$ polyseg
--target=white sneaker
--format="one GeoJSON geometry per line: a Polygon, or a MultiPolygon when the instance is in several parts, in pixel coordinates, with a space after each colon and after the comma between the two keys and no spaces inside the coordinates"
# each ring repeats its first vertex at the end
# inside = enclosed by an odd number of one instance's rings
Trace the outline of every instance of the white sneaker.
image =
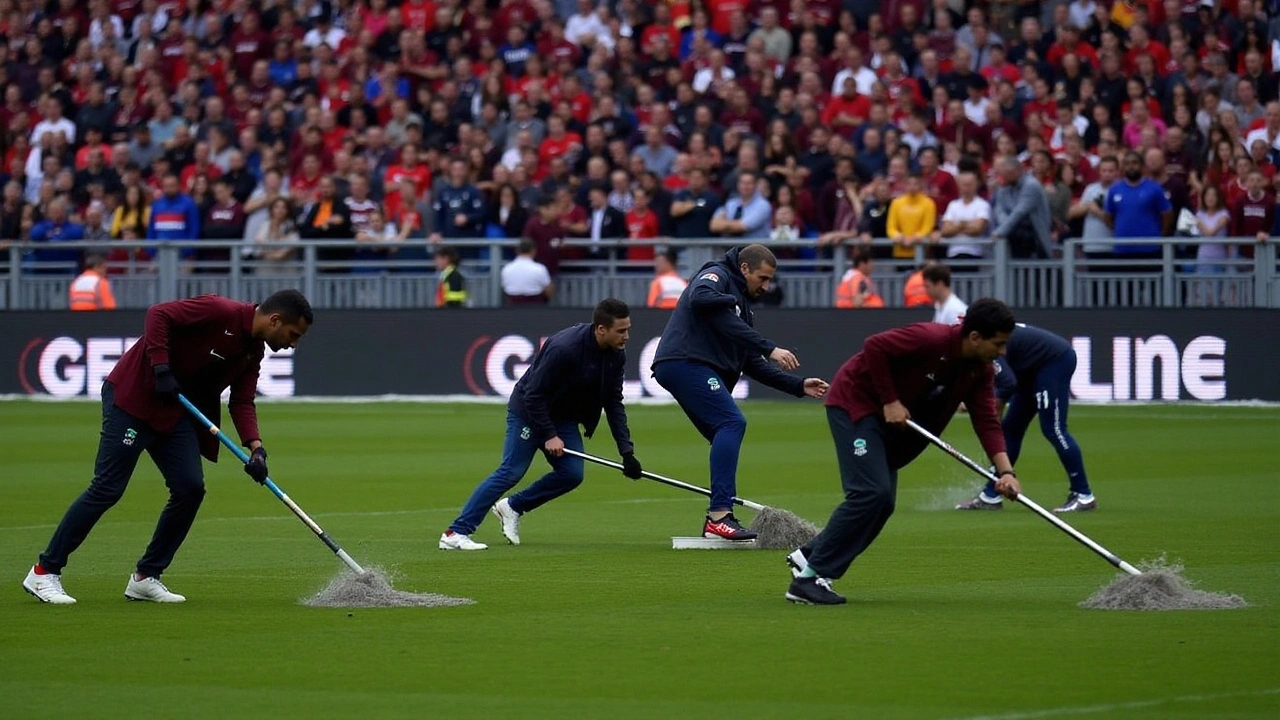
{"type": "Polygon", "coordinates": [[[808,566],[808,561],[802,549],[797,549],[786,556],[786,561],[794,578],[799,578],[803,572],[808,566]]]}
{"type": "Polygon", "coordinates": [[[521,514],[511,508],[509,498],[502,498],[490,510],[500,521],[503,534],[512,545],[520,545],[519,528],[521,514]]]}
{"type": "Polygon", "coordinates": [[[51,604],[64,605],[76,604],[76,599],[67,594],[61,585],[61,576],[56,574],[36,574],[34,565],[23,582],[23,589],[42,602],[51,604]]]}
{"type": "Polygon", "coordinates": [[[488,545],[474,541],[467,535],[451,532],[447,532],[441,535],[439,542],[439,549],[446,550],[482,550],[487,549],[488,545]]]}
{"type": "Polygon", "coordinates": [[[132,601],[144,601],[162,603],[180,603],[185,602],[186,597],[172,592],[157,578],[147,577],[140,581],[135,579],[135,575],[131,574],[129,581],[124,592],[125,597],[132,601]]]}

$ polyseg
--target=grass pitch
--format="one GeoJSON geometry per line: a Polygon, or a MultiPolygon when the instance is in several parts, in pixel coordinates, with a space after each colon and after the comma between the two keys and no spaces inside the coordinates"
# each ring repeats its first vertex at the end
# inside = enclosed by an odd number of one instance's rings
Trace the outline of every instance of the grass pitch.
{"type": "MultiPolygon", "coordinates": [[[[7,403],[0,413],[0,717],[204,717],[778,718],[1280,718],[1280,482],[1274,458],[1280,414],[1276,409],[1189,407],[1075,408],[1072,419],[1102,509],[1069,520],[1131,563],[1167,554],[1204,588],[1241,593],[1254,607],[1223,612],[1129,613],[1080,610],[1076,604],[1114,576],[1110,566],[1022,507],[970,515],[945,510],[978,486],[965,470],[932,448],[902,475],[898,511],[877,543],[837,586],[852,602],[837,608],[796,607],[781,599],[789,578],[779,552],[672,551],[669,537],[700,532],[703,498],[592,466],[582,489],[526,517],[521,547],[506,546],[491,516],[476,534],[492,548],[480,553],[442,553],[435,541],[472,489],[497,463],[505,410],[498,406],[265,404],[259,408],[274,479],[362,563],[395,568],[398,588],[476,598],[474,607],[334,611],[297,605],[339,571],[341,565],[279,502],[249,480],[228,456],[206,470],[209,492],[199,520],[165,581],[190,599],[182,607],[127,603],[121,593],[164,500],[163,484],[146,458],[123,501],[105,517],[65,572],[66,588],[81,601],[71,609],[39,605],[18,586],[66,506],[90,479],[100,416],[97,404],[7,403]]],[[[825,416],[814,403],[751,403],[739,492],[822,523],[840,498],[825,416]]],[[[706,446],[674,407],[635,407],[630,414],[639,457],[650,470],[706,485],[706,446]]],[[[1026,492],[1044,506],[1065,498],[1065,479],[1046,441],[1034,434],[1018,467],[1026,492]]],[[[964,417],[946,435],[966,453],[981,454],[964,417]]],[[[587,451],[615,454],[604,428],[587,451]]]]}

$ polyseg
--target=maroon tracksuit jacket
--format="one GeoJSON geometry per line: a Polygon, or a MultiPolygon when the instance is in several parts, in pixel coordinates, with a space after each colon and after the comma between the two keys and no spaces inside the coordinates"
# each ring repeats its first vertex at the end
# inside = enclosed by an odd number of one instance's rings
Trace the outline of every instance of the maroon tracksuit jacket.
{"type": "MultiPolygon", "coordinates": [[[[884,405],[900,400],[915,421],[935,434],[941,434],[963,401],[966,405],[974,428],[988,457],[1006,451],[993,389],[994,364],[961,358],[961,327],[932,323],[918,323],[876,334],[866,339],[862,350],[843,364],[832,381],[825,402],[826,406],[844,408],[856,422],[872,415],[882,415],[884,405]]],[[[900,468],[920,454],[928,443],[908,429],[890,435],[889,455],[892,468],[900,468]]]]}
{"type": "MultiPolygon", "coordinates": [[[[143,336],[119,360],[106,379],[115,385],[114,405],[159,432],[170,432],[187,413],[180,404],[162,399],[155,394],[154,366],[167,363],[186,397],[215,423],[221,423],[220,395],[226,388],[231,387],[229,412],[243,444],[260,439],[255,407],[256,387],[264,351],[264,342],[251,336],[255,305],[231,300],[214,295],[203,296],[153,305],[147,312],[143,336]]],[[[215,436],[204,431],[199,435],[202,456],[216,462],[219,444],[215,436]]]]}

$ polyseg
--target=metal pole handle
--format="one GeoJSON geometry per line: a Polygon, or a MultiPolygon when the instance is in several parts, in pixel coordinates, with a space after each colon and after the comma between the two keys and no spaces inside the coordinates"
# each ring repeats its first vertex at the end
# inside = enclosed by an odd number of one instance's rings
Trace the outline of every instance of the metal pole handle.
{"type": "MultiPolygon", "coordinates": [[[[279,499],[331,550],[355,573],[364,574],[365,570],[343,549],[282,490],[268,476],[263,484],[279,499]]],[[[192,403],[183,395],[179,393],[178,398],[181,404],[211,433],[243,463],[249,463],[249,456],[212,422],[192,403]]]]}
{"type": "MultiPolygon", "coordinates": [[[[647,471],[641,473],[643,477],[664,484],[710,497],[712,492],[705,488],[647,471]]],[[[564,453],[604,466],[622,470],[624,465],[617,462],[585,453],[565,448],[564,453]]],[[[764,505],[740,498],[735,497],[731,500],[736,504],[758,511],[766,509],[764,505]]]]}
{"type": "MultiPolygon", "coordinates": [[[[1021,493],[1015,499],[1083,545],[1087,547],[1105,559],[1114,566],[1131,575],[1140,575],[1141,571],[1100,545],[1021,493]]],[[[927,430],[912,420],[908,419],[907,425],[927,440],[992,483],[999,481],[992,473],[937,436],[927,430]]]]}

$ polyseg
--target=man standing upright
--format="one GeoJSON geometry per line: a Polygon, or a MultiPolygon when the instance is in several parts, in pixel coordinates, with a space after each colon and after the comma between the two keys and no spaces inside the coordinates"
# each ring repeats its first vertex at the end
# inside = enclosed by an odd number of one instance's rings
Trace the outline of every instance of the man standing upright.
{"type": "MultiPolygon", "coordinates": [[[[1144,176],[1144,158],[1136,151],[1131,150],[1126,153],[1122,162],[1124,181],[1113,184],[1107,192],[1103,208],[1106,215],[1105,219],[1112,229],[1116,239],[1135,238],[1148,239],[1162,237],[1163,229],[1172,218],[1172,205],[1159,183],[1144,176]]],[[[1161,255],[1160,245],[1156,244],[1116,244],[1113,251],[1115,257],[1125,259],[1159,259],[1161,255]]]]}
{"type": "Polygon", "coordinates": [[[818,378],[803,378],[788,373],[800,365],[794,354],[763,337],[755,328],[750,303],[768,290],[778,263],[772,252],[762,245],[754,244],[729,250],[721,260],[704,264],[679,300],[661,337],[652,368],[655,379],[673,396],[701,434],[711,443],[710,462],[711,499],[703,530],[704,537],[737,540],[753,540],[757,534],[741,525],[732,512],[739,456],[746,429],[746,420],[730,394],[742,373],[777,390],[796,396],[823,397],[828,383],[818,378]]]}
{"type": "Polygon", "coordinates": [[[230,386],[229,412],[244,445],[252,451],[244,471],[261,484],[267,477],[267,454],[260,439],[254,399],[265,345],[275,351],[296,346],[314,318],[308,301],[296,289],[273,293],[260,306],[210,295],[156,304],[147,311],[143,336],[119,360],[102,385],[102,427],[93,483],[66,511],[49,544],[22,584],[25,590],[47,604],[72,604],[77,601],[62,588],[62,570],[105,512],[121,498],[143,451],[151,455],[171,492],[150,543],[123,591],[129,600],[176,603],[186,598],[168,590],[160,580],[189,531],[205,494],[201,457],[217,462],[218,440],[196,424],[176,399],[180,392],[216,423],[220,420],[220,394],[230,386]]]}
{"type": "Polygon", "coordinates": [[[433,241],[438,241],[442,238],[455,239],[482,238],[485,205],[481,192],[470,182],[467,165],[464,161],[455,159],[449,165],[449,182],[441,188],[434,199],[435,223],[436,232],[432,236],[433,241]]]}
{"type": "Polygon", "coordinates": [[[1112,239],[1112,231],[1105,221],[1106,213],[1104,207],[1108,191],[1119,176],[1119,163],[1112,155],[1100,159],[1098,166],[1098,180],[1086,186],[1078,202],[1071,206],[1068,211],[1068,219],[1074,220],[1083,217],[1081,237],[1087,241],[1083,246],[1085,257],[1091,260],[1109,260],[1113,250],[1111,243],[1106,241],[1112,239]]]}
{"type": "Polygon", "coordinates": [[[626,362],[625,349],[631,326],[629,307],[613,298],[601,301],[595,308],[591,324],[577,324],[550,336],[538,351],[529,368],[516,385],[509,399],[502,461],[499,467],[475,489],[461,512],[439,539],[440,550],[485,550],[487,546],[470,538],[489,511],[500,519],[503,534],[511,545],[520,545],[519,527],[521,516],[577,488],[584,478],[584,461],[579,457],[565,454],[565,449],[583,452],[583,435],[590,438],[598,425],[602,409],[622,459],[624,475],[632,479],[641,478],[642,466],[635,457],[628,427],[622,389],[626,362]],[[504,499],[501,495],[520,482],[540,449],[553,469],[525,490],[504,499]]]}
{"type": "Polygon", "coordinates": [[[1011,257],[1021,259],[1047,259],[1051,236],[1052,218],[1047,198],[1042,185],[1031,173],[1026,171],[1016,157],[1006,157],[999,161],[998,172],[1001,182],[992,203],[993,239],[1006,239],[1011,257]]]}
{"type": "Polygon", "coordinates": [[[861,351],[844,363],[837,373],[826,401],[828,419],[835,445],[845,499],[818,537],[786,557],[795,577],[785,595],[791,602],[822,605],[844,604],[847,599],[831,590],[830,580],[842,577],[853,561],[873,543],[895,509],[898,470],[915,460],[929,442],[905,427],[910,418],[934,434],[941,434],[963,401],[967,406],[972,424],[1000,479],[996,489],[1011,499],[1021,492],[1000,431],[993,390],[993,361],[1002,354],[1014,327],[1014,315],[998,300],[980,299],[970,307],[961,325],[919,323],[869,336],[861,351]]]}

